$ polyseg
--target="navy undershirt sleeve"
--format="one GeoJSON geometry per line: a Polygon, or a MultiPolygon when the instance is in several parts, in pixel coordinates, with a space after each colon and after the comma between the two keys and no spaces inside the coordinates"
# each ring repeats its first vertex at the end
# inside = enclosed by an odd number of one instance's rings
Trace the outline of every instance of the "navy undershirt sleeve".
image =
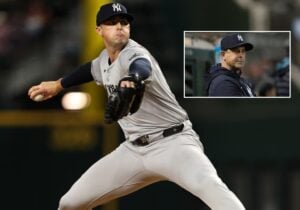
{"type": "Polygon", "coordinates": [[[76,68],[74,71],[67,75],[62,78],[61,83],[62,87],[65,88],[66,88],[83,84],[94,80],[92,75],[91,72],[91,62],[89,62],[87,63],[82,65],[76,68]]]}
{"type": "Polygon", "coordinates": [[[145,80],[146,79],[150,76],[151,72],[151,66],[150,61],[144,58],[139,58],[135,60],[131,63],[131,64],[129,68],[129,75],[138,75],[139,78],[141,78],[141,80],[145,80]]]}

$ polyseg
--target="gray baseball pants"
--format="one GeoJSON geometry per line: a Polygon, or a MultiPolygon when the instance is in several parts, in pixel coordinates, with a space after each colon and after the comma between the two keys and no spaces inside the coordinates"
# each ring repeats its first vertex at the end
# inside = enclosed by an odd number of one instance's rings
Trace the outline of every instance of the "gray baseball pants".
{"type": "Polygon", "coordinates": [[[71,188],[61,199],[59,203],[59,210],[89,210],[95,207],[103,204],[109,201],[133,192],[153,183],[164,180],[168,180],[175,183],[196,196],[203,201],[213,210],[245,210],[244,206],[234,194],[222,181],[217,174],[216,170],[203,151],[202,145],[197,135],[192,129],[190,122],[187,121],[182,132],[173,135],[156,141],[146,146],[136,146],[128,141],[123,142],[118,148],[95,163],[77,180],[71,188]]]}

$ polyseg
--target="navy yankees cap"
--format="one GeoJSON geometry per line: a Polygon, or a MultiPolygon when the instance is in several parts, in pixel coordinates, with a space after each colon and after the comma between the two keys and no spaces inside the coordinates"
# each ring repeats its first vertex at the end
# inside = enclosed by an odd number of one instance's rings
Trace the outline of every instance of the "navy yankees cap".
{"type": "Polygon", "coordinates": [[[133,16],[127,13],[127,10],[125,6],[119,3],[111,3],[101,6],[97,14],[96,21],[97,26],[98,26],[107,20],[114,16],[119,15],[126,17],[129,22],[132,22],[133,18],[133,16]]]}
{"type": "Polygon", "coordinates": [[[237,47],[244,46],[246,51],[252,50],[253,49],[253,45],[251,43],[245,42],[244,41],[243,37],[239,34],[232,34],[224,37],[221,41],[221,50],[226,51],[224,50],[236,48],[237,47]]]}

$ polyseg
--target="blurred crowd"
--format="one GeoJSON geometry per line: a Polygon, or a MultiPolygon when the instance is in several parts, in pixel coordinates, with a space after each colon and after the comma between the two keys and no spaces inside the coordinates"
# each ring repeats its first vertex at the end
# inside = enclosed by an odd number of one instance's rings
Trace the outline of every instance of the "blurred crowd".
{"type": "Polygon", "coordinates": [[[289,50],[288,46],[281,50],[286,52],[282,57],[278,59],[274,59],[266,57],[261,58],[260,60],[256,60],[252,62],[247,66],[246,65],[245,73],[248,78],[252,83],[256,92],[257,96],[290,96],[290,65],[289,50]]]}
{"type": "Polygon", "coordinates": [[[0,2],[0,68],[2,71],[11,69],[15,62],[24,56],[26,52],[32,49],[32,46],[36,44],[40,41],[47,38],[48,33],[55,24],[56,21],[67,15],[70,10],[70,7],[76,5],[76,1],[61,1],[55,0],[51,1],[43,0],[28,0],[18,1],[9,0],[0,2]]]}
{"type": "MultiPolygon", "coordinates": [[[[62,1],[56,0],[25,0],[21,1],[13,0],[0,1],[0,70],[2,74],[0,82],[0,88],[3,90],[0,93],[0,100],[7,103],[0,103],[0,109],[31,108],[36,108],[37,104],[28,100],[27,93],[28,86],[46,79],[58,78],[63,72],[71,69],[79,63],[79,39],[78,32],[80,28],[78,24],[78,19],[80,14],[78,8],[79,4],[78,0],[73,1],[69,0],[62,1]]],[[[58,108],[60,103],[50,102],[38,107],[45,108],[58,108]]]]}

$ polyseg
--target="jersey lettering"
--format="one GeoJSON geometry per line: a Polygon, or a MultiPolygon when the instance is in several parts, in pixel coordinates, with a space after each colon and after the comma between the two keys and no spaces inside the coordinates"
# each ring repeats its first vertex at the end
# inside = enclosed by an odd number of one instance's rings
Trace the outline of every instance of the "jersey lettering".
{"type": "Polygon", "coordinates": [[[110,96],[113,92],[115,92],[116,91],[118,86],[116,85],[104,85],[104,86],[110,96]]]}

